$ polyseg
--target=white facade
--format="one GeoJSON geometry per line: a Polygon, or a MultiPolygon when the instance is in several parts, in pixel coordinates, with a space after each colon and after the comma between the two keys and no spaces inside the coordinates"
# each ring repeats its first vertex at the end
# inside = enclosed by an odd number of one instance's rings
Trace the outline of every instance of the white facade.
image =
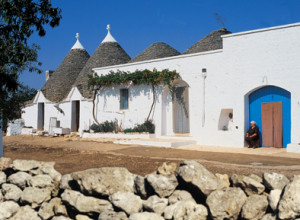
{"type": "MultiPolygon", "coordinates": [[[[278,87],[291,92],[291,143],[300,143],[300,76],[300,64],[299,60],[300,54],[300,23],[227,35],[223,36],[223,49],[211,51],[152,60],[94,69],[98,75],[104,75],[116,70],[128,71],[162,69],[176,70],[181,76],[182,80],[175,81],[174,86],[188,85],[189,136],[202,145],[221,146],[245,147],[244,137],[249,125],[249,94],[258,89],[270,85],[278,87]],[[229,122],[228,115],[231,111],[233,115],[233,122],[229,122]],[[206,69],[207,77],[203,77],[203,69],[206,69]]],[[[150,86],[121,85],[111,88],[104,88],[97,95],[95,101],[96,105],[95,114],[99,122],[116,120],[123,129],[132,127],[136,124],[144,122],[148,115],[152,102],[152,90],[150,86]],[[129,94],[129,108],[125,110],[120,109],[120,88],[128,88],[129,94]]],[[[38,93],[33,103],[25,108],[22,117],[25,121],[25,125],[37,128],[38,124],[38,103],[44,103],[45,107],[44,114],[44,129],[48,130],[50,117],[57,117],[61,127],[71,128],[72,120],[72,101],[80,101],[79,131],[87,130],[94,121],[92,112],[93,106],[92,100],[85,100],[75,86],[64,101],[57,105],[63,112],[59,111],[55,104],[45,99],[42,92],[38,93]]],[[[156,101],[153,113],[151,117],[156,127],[156,136],[174,136],[174,123],[172,99],[167,87],[160,86],[156,91],[156,101]]]]}

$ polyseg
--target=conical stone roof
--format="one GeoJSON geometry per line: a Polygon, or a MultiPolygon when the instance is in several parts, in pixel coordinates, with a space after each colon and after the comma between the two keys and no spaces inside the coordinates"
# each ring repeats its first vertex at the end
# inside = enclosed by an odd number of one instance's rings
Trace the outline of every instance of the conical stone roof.
{"type": "Polygon", "coordinates": [[[129,63],[138,62],[142,61],[155,59],[180,55],[180,54],[177,50],[165,43],[161,42],[156,42],[158,43],[154,43],[151,45],[138,55],[136,57],[129,61],[129,63]]]}
{"type": "Polygon", "coordinates": [[[56,70],[44,85],[41,90],[47,99],[53,102],[59,102],[66,98],[68,94],[71,89],[73,84],[78,76],[78,75],[90,57],[86,50],[82,47],[74,47],[75,45],[79,43],[78,38],[77,41],[56,70]]]}
{"type": "Polygon", "coordinates": [[[188,54],[201,52],[213,50],[222,49],[223,47],[223,42],[221,36],[223,35],[230,34],[232,33],[225,28],[220,28],[222,29],[218,30],[212,32],[186,50],[183,54],[188,54]]]}
{"type": "Polygon", "coordinates": [[[88,75],[92,74],[92,69],[106,66],[110,66],[115,65],[127,63],[130,59],[129,55],[125,52],[121,46],[116,41],[112,40],[104,40],[98,47],[91,57],[89,59],[84,67],[81,71],[79,75],[74,84],[85,98],[90,98],[92,97],[92,93],[88,88],[88,75]]]}

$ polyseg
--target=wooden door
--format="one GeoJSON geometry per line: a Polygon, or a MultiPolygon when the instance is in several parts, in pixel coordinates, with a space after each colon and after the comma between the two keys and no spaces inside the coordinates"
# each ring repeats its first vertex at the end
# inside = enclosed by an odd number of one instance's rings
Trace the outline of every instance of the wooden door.
{"type": "Polygon", "coordinates": [[[80,102],[78,101],[76,101],[76,131],[80,130],[79,129],[80,119],[80,102]]]}
{"type": "Polygon", "coordinates": [[[38,103],[38,121],[37,130],[42,130],[43,132],[44,128],[45,114],[45,108],[44,103],[38,103]]]}
{"type": "Polygon", "coordinates": [[[282,148],[283,146],[282,139],[282,102],[274,102],[270,103],[263,103],[261,104],[262,120],[262,140],[263,146],[269,146],[278,148],[282,148]]]}

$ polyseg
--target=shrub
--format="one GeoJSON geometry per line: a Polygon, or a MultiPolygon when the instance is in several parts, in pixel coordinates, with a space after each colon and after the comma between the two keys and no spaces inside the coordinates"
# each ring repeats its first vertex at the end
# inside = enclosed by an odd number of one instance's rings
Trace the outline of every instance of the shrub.
{"type": "Polygon", "coordinates": [[[147,120],[142,124],[138,124],[132,129],[136,132],[140,132],[138,133],[145,132],[154,133],[155,131],[155,126],[152,121],[153,120],[147,120]]]}
{"type": "Polygon", "coordinates": [[[127,134],[125,133],[130,133],[135,132],[134,129],[130,128],[126,128],[128,129],[124,129],[124,133],[127,134]]]}
{"type": "Polygon", "coordinates": [[[138,124],[133,128],[128,128],[124,130],[124,133],[128,133],[137,132],[141,133],[144,132],[155,133],[155,126],[151,120],[147,120],[142,124],[138,124]]]}
{"type": "Polygon", "coordinates": [[[112,132],[117,131],[117,122],[115,121],[106,121],[102,123],[98,125],[99,124],[95,124],[95,123],[90,126],[90,129],[94,131],[95,132],[112,132]]]}

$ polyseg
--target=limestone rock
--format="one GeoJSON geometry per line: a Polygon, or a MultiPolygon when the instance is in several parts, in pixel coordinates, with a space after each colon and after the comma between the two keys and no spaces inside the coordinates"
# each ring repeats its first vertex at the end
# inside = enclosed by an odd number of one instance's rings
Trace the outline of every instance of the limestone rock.
{"type": "Polygon", "coordinates": [[[286,186],[283,193],[281,200],[280,200],[278,208],[279,212],[279,218],[282,219],[293,219],[300,215],[300,175],[295,175],[291,180],[286,186]]]}
{"type": "Polygon", "coordinates": [[[16,202],[12,201],[6,201],[1,203],[0,204],[0,220],[4,220],[9,218],[13,216],[18,210],[19,209],[19,205],[16,202]]]}
{"type": "Polygon", "coordinates": [[[172,195],[168,198],[168,201],[170,205],[174,204],[180,201],[191,201],[196,203],[194,199],[190,193],[184,190],[175,190],[172,195]]]}
{"type": "Polygon", "coordinates": [[[170,175],[175,174],[177,166],[177,164],[173,162],[167,163],[165,162],[158,168],[157,173],[163,175],[170,175]]]}
{"type": "Polygon", "coordinates": [[[66,175],[62,175],[60,182],[59,188],[62,189],[71,189],[71,186],[69,185],[70,181],[71,181],[73,180],[71,176],[71,174],[64,174],[66,175]]]}
{"type": "Polygon", "coordinates": [[[281,196],[282,190],[276,189],[274,190],[272,190],[269,195],[268,198],[269,204],[271,208],[273,211],[274,213],[277,209],[277,207],[281,196]]]}
{"type": "Polygon", "coordinates": [[[243,219],[256,220],[260,219],[265,213],[268,206],[268,201],[266,196],[262,195],[258,195],[254,194],[254,195],[249,196],[247,200],[242,209],[242,215],[243,219]]]}
{"type": "Polygon", "coordinates": [[[31,177],[31,175],[25,172],[18,172],[16,173],[15,173],[9,176],[8,179],[9,182],[16,185],[22,189],[23,189],[27,186],[27,182],[31,177]]]}
{"type": "Polygon", "coordinates": [[[92,219],[85,215],[82,215],[78,214],[80,215],[76,215],[75,219],[78,220],[92,220],[92,219]]]}
{"type": "Polygon", "coordinates": [[[266,187],[270,190],[278,189],[281,190],[286,186],[289,182],[288,178],[282,174],[272,173],[264,173],[263,176],[263,180],[266,187]]]}
{"type": "Polygon", "coordinates": [[[0,191],[0,202],[2,202],[4,198],[3,197],[1,190],[0,191]]]}
{"type": "Polygon", "coordinates": [[[267,213],[269,214],[265,214],[261,219],[262,220],[276,220],[277,219],[275,214],[267,213]]]}
{"type": "Polygon", "coordinates": [[[4,172],[0,172],[0,186],[4,183],[6,183],[6,174],[4,172]]]}
{"type": "Polygon", "coordinates": [[[120,191],[127,192],[134,192],[134,175],[129,172],[126,168],[109,167],[100,168],[90,169],[83,171],[75,172],[71,174],[72,179],[74,179],[79,185],[82,191],[84,191],[92,195],[95,193],[104,196],[109,196],[115,193],[120,191]]]}
{"type": "Polygon", "coordinates": [[[227,174],[217,174],[219,173],[215,174],[215,175],[217,178],[219,182],[220,189],[226,188],[230,186],[230,183],[229,178],[227,174]]]}
{"type": "Polygon", "coordinates": [[[167,197],[171,195],[174,191],[178,185],[178,183],[177,179],[175,175],[167,175],[169,176],[163,175],[151,174],[147,176],[147,181],[149,184],[157,194],[161,197],[167,197]]]}
{"type": "Polygon", "coordinates": [[[53,180],[54,181],[60,182],[62,175],[52,167],[43,167],[40,169],[41,173],[41,174],[45,174],[50,176],[53,180]]]}
{"type": "Polygon", "coordinates": [[[92,214],[95,213],[100,213],[105,211],[109,211],[113,210],[111,203],[105,200],[99,199],[93,197],[87,196],[84,195],[79,192],[67,189],[62,193],[61,197],[64,202],[73,207],[77,210],[82,213],[92,214]]]}
{"type": "Polygon", "coordinates": [[[141,197],[142,199],[146,199],[148,194],[145,183],[145,178],[141,176],[137,175],[136,176],[134,180],[135,189],[135,193],[141,197]]]}
{"type": "Polygon", "coordinates": [[[4,170],[10,167],[12,163],[12,160],[9,158],[5,157],[1,157],[0,160],[0,171],[4,170]]]}
{"type": "Polygon", "coordinates": [[[185,183],[186,184],[191,184],[199,189],[203,194],[207,196],[208,195],[213,191],[219,189],[219,182],[216,176],[210,172],[198,162],[190,160],[189,160],[182,162],[177,170],[177,174],[185,183]]]}
{"type": "Polygon", "coordinates": [[[207,198],[206,203],[208,206],[212,215],[213,219],[237,219],[242,208],[247,199],[247,198],[244,192],[239,188],[232,188],[231,187],[221,190],[217,190],[211,193],[207,198]]]}
{"type": "Polygon", "coordinates": [[[161,216],[155,213],[145,212],[141,212],[143,213],[135,213],[131,215],[130,214],[129,220],[165,220],[161,216]]]}
{"type": "Polygon", "coordinates": [[[102,212],[99,216],[98,220],[128,220],[127,215],[123,212],[116,212],[110,211],[112,212],[102,212]]]}
{"type": "Polygon", "coordinates": [[[109,199],[112,203],[112,204],[128,214],[128,215],[141,211],[143,207],[143,203],[140,197],[130,192],[116,192],[109,197],[109,199]]]}
{"type": "Polygon", "coordinates": [[[253,179],[262,184],[263,184],[263,180],[262,177],[259,176],[254,174],[250,174],[247,176],[253,179]]]}
{"type": "Polygon", "coordinates": [[[44,167],[49,167],[54,168],[55,162],[44,162],[33,160],[20,160],[18,159],[13,161],[12,168],[17,171],[20,171],[31,172],[35,174],[38,174],[38,170],[44,167]]]}
{"type": "Polygon", "coordinates": [[[143,205],[144,209],[145,210],[150,212],[154,212],[161,215],[164,211],[164,210],[168,204],[168,199],[164,198],[159,198],[158,196],[154,195],[153,195],[146,200],[143,205]]]}
{"type": "Polygon", "coordinates": [[[31,187],[26,187],[23,191],[23,192],[20,199],[21,203],[31,204],[31,207],[34,208],[38,206],[43,203],[43,202],[48,201],[51,199],[51,192],[49,189],[45,188],[44,189],[31,187]]]}
{"type": "Polygon", "coordinates": [[[191,201],[180,201],[168,207],[167,207],[164,212],[164,218],[170,220],[172,219],[175,220],[187,219],[192,220],[206,220],[207,218],[208,212],[206,207],[200,204],[196,204],[195,202],[191,201]]]}
{"type": "Polygon", "coordinates": [[[255,194],[261,194],[264,192],[265,188],[266,187],[257,181],[249,177],[242,175],[233,174],[231,177],[231,181],[232,181],[234,187],[239,187],[243,189],[248,196],[255,194]]]}
{"type": "Polygon", "coordinates": [[[50,220],[73,220],[71,218],[63,216],[55,216],[50,220]]]}
{"type": "Polygon", "coordinates": [[[61,199],[59,198],[54,198],[48,202],[44,202],[41,206],[38,213],[42,218],[43,219],[48,219],[54,216],[55,215],[63,215],[67,216],[67,212],[66,208],[62,203],[61,199]]]}
{"type": "Polygon", "coordinates": [[[22,190],[18,187],[16,185],[10,184],[5,183],[5,184],[2,185],[2,193],[3,195],[5,200],[12,200],[16,202],[18,202],[22,194],[22,190]]]}
{"type": "Polygon", "coordinates": [[[41,218],[39,217],[37,212],[30,207],[31,206],[25,205],[27,206],[20,207],[20,208],[15,215],[11,218],[8,220],[41,220],[41,218]]]}
{"type": "Polygon", "coordinates": [[[51,177],[47,175],[40,174],[40,175],[33,176],[32,178],[28,179],[27,184],[32,187],[43,188],[49,187],[53,187],[54,186],[53,181],[51,177]]]}

